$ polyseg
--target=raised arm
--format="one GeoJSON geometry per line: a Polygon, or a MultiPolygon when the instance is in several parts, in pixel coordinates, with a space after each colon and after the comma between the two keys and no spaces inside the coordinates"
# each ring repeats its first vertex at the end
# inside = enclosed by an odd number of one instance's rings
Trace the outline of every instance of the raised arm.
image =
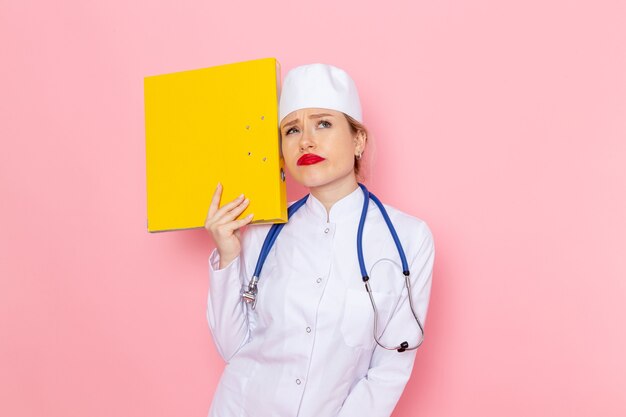
{"type": "Polygon", "coordinates": [[[252,214],[240,220],[235,220],[248,205],[248,199],[243,200],[243,195],[221,207],[219,205],[222,188],[219,183],[213,196],[205,224],[205,228],[209,231],[216,245],[209,258],[210,280],[206,314],[208,323],[218,350],[224,360],[228,361],[247,340],[250,331],[245,306],[240,297],[240,290],[248,269],[243,252],[250,246],[252,233],[243,233],[240,229],[252,220],[252,214]]]}

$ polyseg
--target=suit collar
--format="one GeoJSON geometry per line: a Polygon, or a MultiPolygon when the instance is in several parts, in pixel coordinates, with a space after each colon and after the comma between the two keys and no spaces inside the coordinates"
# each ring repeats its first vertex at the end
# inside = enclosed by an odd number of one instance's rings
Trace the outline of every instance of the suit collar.
{"type": "Polygon", "coordinates": [[[305,204],[308,212],[323,222],[335,223],[360,218],[364,200],[364,195],[361,187],[357,186],[355,190],[338,200],[332,205],[328,214],[322,202],[316,198],[313,194],[310,193],[305,204]]]}

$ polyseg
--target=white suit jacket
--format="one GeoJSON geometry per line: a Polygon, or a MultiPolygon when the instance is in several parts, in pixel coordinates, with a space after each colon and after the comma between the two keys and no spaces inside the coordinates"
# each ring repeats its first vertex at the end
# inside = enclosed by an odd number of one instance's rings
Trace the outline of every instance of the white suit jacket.
{"type": "MultiPolygon", "coordinates": [[[[373,309],[363,283],[358,262],[356,237],[364,196],[360,186],[355,191],[336,202],[327,213],[321,202],[311,195],[284,227],[271,250],[260,275],[257,304],[254,310],[241,300],[241,290],[252,277],[263,241],[271,225],[249,225],[243,234],[241,255],[223,269],[219,269],[219,253],[214,249],[209,258],[210,285],[206,315],[216,347],[227,364],[214,396],[209,413],[211,417],[390,417],[411,373],[416,351],[399,352],[380,348],[373,338],[373,309]]],[[[395,346],[406,340],[413,347],[419,340],[420,332],[410,310],[399,254],[382,215],[374,202],[370,200],[363,236],[364,258],[378,310],[378,330],[386,346],[395,346]]],[[[431,232],[424,221],[385,205],[403,246],[409,264],[413,298],[419,318],[424,325],[428,307],[434,258],[434,245],[431,232]]]]}

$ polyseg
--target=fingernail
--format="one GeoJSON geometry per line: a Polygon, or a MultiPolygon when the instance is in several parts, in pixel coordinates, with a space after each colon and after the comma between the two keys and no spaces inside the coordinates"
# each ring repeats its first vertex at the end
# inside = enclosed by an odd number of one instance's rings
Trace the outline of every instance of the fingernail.
{"type": "Polygon", "coordinates": [[[244,194],[243,193],[237,198],[243,198],[244,194]]]}
{"type": "Polygon", "coordinates": [[[249,198],[247,198],[243,201],[246,203],[248,203],[249,202],[249,198]]]}

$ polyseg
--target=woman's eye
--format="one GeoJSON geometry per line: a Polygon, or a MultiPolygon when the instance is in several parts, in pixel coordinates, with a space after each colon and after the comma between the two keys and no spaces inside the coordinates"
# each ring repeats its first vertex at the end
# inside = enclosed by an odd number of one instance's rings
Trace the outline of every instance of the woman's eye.
{"type": "MultiPolygon", "coordinates": [[[[318,126],[323,126],[321,127],[328,128],[332,126],[332,124],[331,123],[325,120],[320,120],[320,123],[319,121],[318,126]]],[[[290,128],[283,134],[288,135],[297,131],[299,130],[295,127],[291,127],[293,128],[290,128]]]]}

